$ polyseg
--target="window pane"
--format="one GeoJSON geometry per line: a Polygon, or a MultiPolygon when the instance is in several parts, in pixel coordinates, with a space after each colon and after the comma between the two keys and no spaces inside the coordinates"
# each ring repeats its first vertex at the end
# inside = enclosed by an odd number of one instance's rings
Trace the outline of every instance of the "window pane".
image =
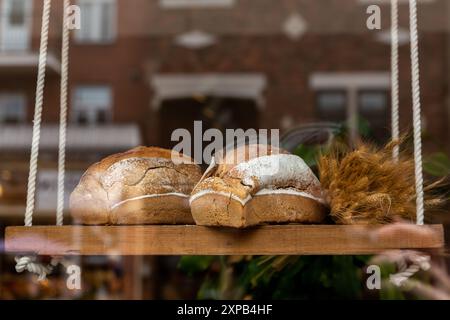
{"type": "Polygon", "coordinates": [[[11,3],[11,9],[9,18],[9,22],[11,26],[19,26],[24,25],[25,21],[26,8],[25,7],[26,3],[24,2],[27,0],[13,0],[11,3]]]}
{"type": "Polygon", "coordinates": [[[93,12],[93,5],[90,3],[81,2],[83,3],[80,3],[81,21],[81,27],[79,31],[77,31],[78,37],[78,39],[87,40],[91,38],[93,27],[93,19],[94,21],[93,12]]]}
{"type": "Polygon", "coordinates": [[[114,8],[112,4],[113,3],[104,3],[102,6],[101,12],[102,14],[101,18],[100,33],[100,38],[103,40],[110,40],[112,39],[113,31],[114,8]]]}
{"type": "Polygon", "coordinates": [[[388,139],[390,130],[389,129],[388,95],[386,91],[363,91],[359,93],[359,113],[361,118],[365,120],[369,124],[371,136],[378,142],[382,143],[388,139]]]}
{"type": "Polygon", "coordinates": [[[383,112],[383,114],[387,107],[387,98],[386,93],[382,92],[364,92],[360,94],[360,108],[361,112],[366,113],[378,113],[383,112]]]}
{"type": "Polygon", "coordinates": [[[214,7],[212,8],[230,7],[234,5],[236,1],[234,0],[159,0],[160,6],[164,8],[170,9],[203,8],[214,7]]]}
{"type": "Polygon", "coordinates": [[[346,117],[346,111],[347,97],[345,92],[335,91],[326,91],[322,92],[319,92],[317,98],[317,107],[319,118],[320,120],[336,122],[340,122],[345,121],[346,117]]]}
{"type": "Polygon", "coordinates": [[[0,122],[7,123],[16,123],[25,121],[26,113],[26,109],[25,96],[21,94],[0,94],[0,122]]]}
{"type": "Polygon", "coordinates": [[[111,117],[112,95],[111,88],[107,86],[81,86],[75,89],[74,98],[74,102],[72,112],[72,116],[74,121],[81,124],[90,123],[103,123],[109,121],[111,117]]]}
{"type": "Polygon", "coordinates": [[[114,0],[80,0],[79,3],[81,11],[81,29],[77,31],[77,38],[79,41],[94,42],[105,42],[113,40],[115,30],[114,25],[116,17],[114,16],[116,4],[114,0]]]}

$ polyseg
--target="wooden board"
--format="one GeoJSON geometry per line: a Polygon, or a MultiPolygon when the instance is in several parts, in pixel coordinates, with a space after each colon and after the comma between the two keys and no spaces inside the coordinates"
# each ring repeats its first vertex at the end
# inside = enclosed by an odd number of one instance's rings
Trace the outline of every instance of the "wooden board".
{"type": "Polygon", "coordinates": [[[26,253],[31,252],[44,255],[333,255],[372,254],[389,249],[440,248],[444,246],[443,225],[415,226],[391,232],[379,232],[381,226],[283,225],[264,226],[241,230],[228,228],[214,228],[198,226],[156,226],[56,226],[6,227],[5,250],[11,253],[26,253]]]}

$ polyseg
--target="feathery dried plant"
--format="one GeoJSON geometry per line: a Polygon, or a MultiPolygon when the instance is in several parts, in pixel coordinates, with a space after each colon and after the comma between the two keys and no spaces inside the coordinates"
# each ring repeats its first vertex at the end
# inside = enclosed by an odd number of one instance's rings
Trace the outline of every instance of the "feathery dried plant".
{"type": "MultiPolygon", "coordinates": [[[[412,156],[402,152],[397,162],[392,157],[392,149],[401,142],[391,142],[381,148],[364,143],[351,150],[340,143],[326,154],[322,154],[319,158],[318,165],[320,180],[330,206],[330,216],[338,224],[380,224],[389,223],[399,218],[413,222],[416,216],[415,193],[414,162],[412,156]]],[[[438,196],[427,197],[425,204],[428,208],[443,203],[438,196]]]]}

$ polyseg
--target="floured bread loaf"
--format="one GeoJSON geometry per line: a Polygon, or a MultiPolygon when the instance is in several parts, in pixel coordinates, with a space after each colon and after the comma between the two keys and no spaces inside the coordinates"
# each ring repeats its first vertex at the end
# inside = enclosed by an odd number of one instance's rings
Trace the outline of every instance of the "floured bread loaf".
{"type": "Polygon", "coordinates": [[[219,160],[215,156],[210,166],[194,189],[190,198],[191,209],[195,222],[199,225],[217,226],[244,227],[267,223],[319,223],[325,218],[327,209],[324,202],[319,180],[300,157],[290,154],[283,150],[264,145],[246,145],[227,152],[223,156],[219,155],[219,160]]]}
{"type": "Polygon", "coordinates": [[[126,152],[113,155],[91,166],[82,177],[80,182],[71,195],[70,200],[70,211],[76,222],[87,224],[109,224],[116,225],[139,224],[190,224],[194,222],[189,207],[189,196],[194,186],[201,177],[200,167],[193,163],[192,159],[165,149],[150,147],[139,147],[126,152]]]}

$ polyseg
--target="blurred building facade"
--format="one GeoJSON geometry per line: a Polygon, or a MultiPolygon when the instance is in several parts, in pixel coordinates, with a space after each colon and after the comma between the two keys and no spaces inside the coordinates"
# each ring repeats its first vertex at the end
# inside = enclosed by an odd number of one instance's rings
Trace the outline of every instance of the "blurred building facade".
{"type": "MultiPolygon", "coordinates": [[[[382,30],[369,30],[366,26],[368,0],[283,0],[279,1],[265,0],[76,0],[81,9],[81,29],[72,33],[70,55],[68,169],[69,191],[87,166],[105,155],[127,149],[139,144],[171,146],[170,133],[177,128],[192,129],[194,120],[202,120],[205,128],[279,128],[283,131],[300,124],[321,121],[341,122],[359,118],[367,120],[374,138],[384,140],[390,135],[390,1],[374,1],[381,6],[382,30]]],[[[2,170],[2,200],[15,197],[23,201],[31,134],[41,20],[42,0],[1,0],[0,47],[0,143],[2,170]]],[[[449,43],[446,21],[450,5],[445,1],[419,1],[421,76],[423,115],[426,131],[425,147],[426,151],[449,150],[448,55],[449,43]]],[[[62,15],[62,1],[53,1],[52,6],[44,106],[44,125],[41,145],[43,170],[40,180],[47,192],[42,195],[40,203],[53,205],[56,176],[55,166],[58,142],[60,51],[62,15]]],[[[400,1],[400,100],[402,129],[409,130],[411,125],[410,71],[407,1],[400,1]]]]}
{"type": "MultiPolygon", "coordinates": [[[[358,117],[367,120],[373,138],[380,141],[387,139],[390,133],[390,1],[376,0],[131,0],[73,0],[81,9],[81,30],[72,32],[70,54],[69,117],[66,189],[68,195],[86,168],[106,155],[125,150],[141,144],[169,147],[175,143],[170,141],[171,132],[179,127],[192,130],[194,120],[202,120],[205,128],[280,128],[282,132],[297,125],[321,121],[345,122],[358,117]],[[366,26],[367,8],[371,3],[381,6],[382,30],[368,30],[366,26]]],[[[0,0],[0,218],[21,220],[24,210],[40,36],[42,0],[0,0]]],[[[449,105],[450,37],[447,20],[450,15],[450,2],[443,0],[419,1],[421,77],[425,151],[450,151],[449,105]]],[[[39,221],[52,218],[56,204],[56,171],[59,111],[60,54],[62,15],[62,1],[52,1],[47,79],[45,91],[37,207],[40,212],[53,214],[37,216],[39,221]]],[[[411,128],[411,106],[408,8],[407,1],[400,1],[400,85],[401,127],[405,132],[411,128]]]]}

